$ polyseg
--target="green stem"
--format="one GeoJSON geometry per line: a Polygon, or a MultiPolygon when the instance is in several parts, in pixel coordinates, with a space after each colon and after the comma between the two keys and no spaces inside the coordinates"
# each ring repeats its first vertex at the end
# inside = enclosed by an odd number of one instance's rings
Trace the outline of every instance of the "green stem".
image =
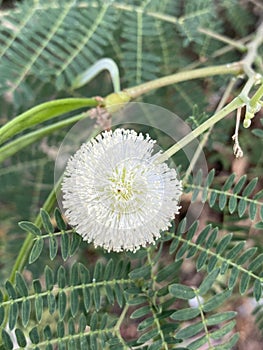
{"type": "MultiPolygon", "coordinates": [[[[193,169],[204,147],[207,142],[214,125],[212,125],[204,135],[201,141],[198,146],[197,150],[195,152],[187,170],[184,177],[183,182],[187,182],[191,172],[193,169]]],[[[236,78],[232,78],[227,87],[216,109],[216,113],[222,109],[230,95],[233,89],[236,82],[236,78]]]]}
{"type": "Polygon", "coordinates": [[[65,98],[67,99],[62,99],[46,102],[30,109],[18,116],[13,119],[0,128],[0,144],[6,141],[11,137],[24,130],[35,125],[43,122],[60,115],[74,110],[86,107],[93,107],[98,105],[97,99],[93,98],[65,98]]]}
{"type": "Polygon", "coordinates": [[[208,349],[210,350],[215,349],[212,344],[211,342],[211,338],[210,333],[208,330],[207,325],[206,318],[204,314],[203,307],[203,303],[198,293],[198,290],[195,289],[194,291],[195,293],[198,305],[198,310],[199,308],[200,312],[201,319],[205,333],[205,336],[207,340],[207,343],[209,347],[208,349]]]}
{"type": "MultiPolygon", "coordinates": [[[[34,239],[34,235],[30,233],[28,233],[25,239],[17,257],[12,269],[9,279],[10,282],[13,283],[15,282],[15,276],[17,271],[20,272],[22,271],[26,263],[33,244],[34,242],[33,237],[34,239]]],[[[43,207],[47,212],[51,211],[56,201],[56,191],[60,184],[60,180],[54,187],[47,198],[43,206],[43,207]]],[[[36,226],[40,227],[42,222],[40,214],[39,213],[34,223],[36,226]]]]}
{"type": "MultiPolygon", "coordinates": [[[[14,264],[10,275],[9,280],[12,284],[14,284],[16,275],[16,272],[22,272],[23,269],[26,263],[33,244],[34,242],[33,237],[34,239],[34,235],[30,233],[28,233],[24,241],[14,264]]],[[[45,210],[50,212],[56,200],[56,191],[60,183],[60,180],[50,193],[43,206],[45,210]]],[[[5,313],[5,318],[0,328],[1,329],[5,328],[6,325],[8,321],[8,306],[5,313]]],[[[35,221],[35,225],[39,227],[41,226],[41,217],[39,213],[35,221]]],[[[8,294],[4,295],[4,301],[8,300],[8,294]]],[[[0,335],[0,345],[2,341],[1,338],[1,333],[0,335]]],[[[1,344],[0,347],[1,349],[1,344]]]]}
{"type": "Polygon", "coordinates": [[[262,84],[255,93],[251,99],[250,104],[250,105],[252,108],[256,108],[256,107],[263,95],[263,84],[262,84]]]}
{"type": "MultiPolygon", "coordinates": [[[[81,98],[68,98],[44,103],[33,108],[18,116],[5,125],[0,130],[0,143],[2,143],[17,133],[27,128],[57,116],[70,111],[84,107],[90,107],[99,105],[97,99],[93,98],[89,98],[85,99],[81,98]]],[[[239,63],[233,63],[219,66],[203,68],[190,71],[181,72],[146,83],[123,91],[124,94],[129,96],[126,102],[131,98],[135,98],[154,89],[179,82],[198,78],[220,74],[239,74],[242,70],[242,65],[239,63]]],[[[5,146],[1,149],[0,162],[16,152],[18,150],[30,144],[41,137],[66,125],[71,123],[71,121],[69,120],[50,126],[38,131],[33,132],[28,135],[22,137],[5,146]]],[[[106,97],[104,101],[108,101],[112,96],[117,98],[117,103],[115,100],[110,104],[118,104],[119,96],[122,93],[114,93],[106,97]]],[[[78,121],[78,115],[75,120],[78,121]]]]}
{"type": "Polygon", "coordinates": [[[207,67],[198,69],[179,72],[175,74],[163,77],[140,85],[123,90],[131,98],[136,98],[146,93],[159,88],[170,85],[180,82],[189,80],[211,76],[217,75],[232,74],[237,75],[243,72],[243,66],[241,62],[232,63],[218,66],[207,67]]]}
{"type": "Polygon", "coordinates": [[[110,75],[113,86],[114,92],[119,92],[120,90],[120,78],[119,69],[116,63],[110,58],[103,58],[99,60],[85,71],[79,75],[77,77],[73,82],[71,86],[73,90],[77,89],[85,85],[101,72],[105,70],[107,70],[110,75]]]}
{"type": "MultiPolygon", "coordinates": [[[[33,241],[34,236],[30,233],[28,233],[22,246],[17,257],[10,275],[9,279],[12,284],[13,282],[14,284],[16,271],[17,271],[21,272],[23,269],[26,263],[32,247],[34,240],[33,241]]],[[[50,213],[56,201],[56,193],[61,183],[64,174],[62,174],[61,177],[55,185],[54,187],[47,198],[43,206],[43,209],[50,213]]],[[[42,223],[40,212],[34,222],[36,226],[41,227],[42,223]]],[[[96,135],[98,130],[94,129],[94,133],[90,136],[92,137],[96,135]]]]}
{"type": "Polygon", "coordinates": [[[8,143],[0,148],[0,163],[4,161],[7,158],[11,156],[25,147],[35,142],[41,138],[54,132],[62,128],[72,124],[88,116],[88,112],[85,112],[78,115],[58,122],[48,126],[35,131],[31,132],[16,139],[8,143]]]}
{"type": "Polygon", "coordinates": [[[114,325],[114,329],[118,335],[118,333],[119,333],[122,322],[123,322],[127,312],[129,308],[129,304],[126,304],[123,309],[115,326],[114,325]]]}
{"type": "Polygon", "coordinates": [[[227,115],[238,108],[243,106],[245,103],[241,96],[238,96],[233,100],[225,107],[217,113],[215,114],[205,122],[183,138],[177,143],[171,147],[165,152],[158,157],[157,161],[160,163],[164,161],[165,161],[176,153],[204,132],[215,124],[222,119],[227,115]]]}
{"type": "Polygon", "coordinates": [[[253,64],[255,61],[258,55],[258,49],[261,45],[263,42],[263,22],[261,22],[256,31],[254,39],[246,45],[247,47],[247,53],[243,59],[243,68],[245,73],[249,78],[253,78],[256,74],[253,68],[253,64]]]}
{"type": "Polygon", "coordinates": [[[207,29],[203,28],[198,28],[198,30],[199,32],[207,35],[218,40],[227,44],[230,46],[231,46],[242,52],[246,52],[247,48],[246,46],[238,41],[234,40],[222,35],[207,29]]]}
{"type": "Polygon", "coordinates": [[[124,340],[121,334],[120,329],[121,326],[124,320],[126,315],[129,308],[129,304],[127,303],[126,303],[116,324],[114,327],[114,331],[115,335],[116,335],[123,346],[124,349],[131,349],[126,346],[127,345],[124,340]]]}

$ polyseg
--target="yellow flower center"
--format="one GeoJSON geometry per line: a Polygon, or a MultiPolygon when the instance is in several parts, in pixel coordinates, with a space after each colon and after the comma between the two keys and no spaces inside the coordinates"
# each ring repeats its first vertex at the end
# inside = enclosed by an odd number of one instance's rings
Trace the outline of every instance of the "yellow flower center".
{"type": "Polygon", "coordinates": [[[133,185],[133,179],[134,177],[132,172],[128,173],[125,167],[123,167],[121,171],[121,173],[119,173],[118,169],[115,169],[116,173],[114,177],[110,178],[111,183],[112,181],[112,185],[113,193],[114,193],[117,200],[121,200],[128,201],[133,197],[134,193],[132,183],[133,185]]]}

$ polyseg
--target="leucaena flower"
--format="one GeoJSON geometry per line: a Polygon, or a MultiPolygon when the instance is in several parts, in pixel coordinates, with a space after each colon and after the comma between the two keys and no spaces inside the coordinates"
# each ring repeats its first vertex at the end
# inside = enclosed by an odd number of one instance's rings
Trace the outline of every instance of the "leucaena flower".
{"type": "Polygon", "coordinates": [[[78,151],[68,161],[62,185],[63,197],[63,206],[69,223],[83,239],[107,250],[119,252],[125,250],[135,251],[148,243],[154,243],[156,239],[160,237],[160,232],[167,229],[171,225],[171,221],[178,212],[180,208],[178,204],[182,189],[181,183],[178,179],[175,169],[170,169],[166,163],[157,163],[159,153],[153,154],[155,141],[147,135],[137,134],[134,130],[117,129],[113,131],[105,131],[90,141],[82,145],[78,151]]]}

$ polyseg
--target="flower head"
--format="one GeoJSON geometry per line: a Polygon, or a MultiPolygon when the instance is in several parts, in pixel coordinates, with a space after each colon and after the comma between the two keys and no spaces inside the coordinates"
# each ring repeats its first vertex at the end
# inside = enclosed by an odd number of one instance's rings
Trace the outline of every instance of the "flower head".
{"type": "Polygon", "coordinates": [[[156,238],[160,237],[160,232],[167,229],[171,225],[170,222],[179,209],[178,203],[182,190],[181,182],[177,178],[176,170],[170,168],[164,163],[159,164],[155,161],[159,153],[152,155],[155,141],[151,139],[148,134],[145,138],[142,134],[137,134],[134,130],[117,129],[113,131],[105,131],[87,143],[83,144],[73,157],[68,162],[62,186],[65,214],[69,222],[83,238],[89,242],[94,241],[95,246],[101,246],[108,250],[118,251],[127,250],[135,251],[148,243],[153,243],[156,238]]]}

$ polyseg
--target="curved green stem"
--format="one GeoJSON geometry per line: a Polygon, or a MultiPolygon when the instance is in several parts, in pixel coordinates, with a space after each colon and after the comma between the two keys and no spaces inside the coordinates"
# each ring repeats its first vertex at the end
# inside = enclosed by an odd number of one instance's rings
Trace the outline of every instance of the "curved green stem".
{"type": "Polygon", "coordinates": [[[225,36],[212,31],[205,28],[198,28],[198,31],[213,38],[229,45],[235,48],[241,52],[246,52],[247,50],[247,49],[246,45],[243,44],[238,41],[237,41],[225,36]]]}
{"type": "MultiPolygon", "coordinates": [[[[34,241],[34,239],[33,241],[34,235],[30,233],[28,233],[25,239],[17,257],[13,267],[10,275],[9,280],[13,284],[15,280],[15,276],[17,271],[21,272],[23,269],[25,265],[27,260],[34,241]]],[[[61,181],[58,181],[58,182],[54,187],[47,198],[43,206],[43,207],[47,212],[51,211],[56,201],[56,192],[59,186],[61,181]]],[[[34,223],[36,226],[40,227],[42,222],[41,219],[40,213],[39,213],[34,223]]]]}
{"type": "Polygon", "coordinates": [[[120,80],[119,69],[116,63],[110,58],[103,58],[99,60],[85,71],[78,76],[77,77],[73,82],[71,88],[73,89],[77,89],[85,85],[101,72],[105,70],[109,72],[113,86],[114,92],[116,92],[120,91],[120,80]]]}
{"type": "MultiPolygon", "coordinates": [[[[0,129],[0,143],[5,141],[17,133],[27,128],[57,116],[70,111],[84,107],[90,107],[99,105],[98,99],[92,98],[68,98],[44,103],[29,110],[12,120],[0,129]]],[[[135,98],[154,89],[183,81],[204,77],[220,74],[240,74],[242,67],[239,62],[220,66],[197,69],[196,70],[181,72],[130,88],[118,93],[109,94],[105,99],[105,105],[108,110],[112,111],[112,105],[116,105],[126,103],[131,99],[135,98]]],[[[12,155],[18,150],[30,144],[40,138],[62,127],[70,124],[78,120],[78,116],[47,127],[24,136],[2,147],[0,155],[0,162],[12,155]]]]}
{"type": "Polygon", "coordinates": [[[243,106],[245,103],[241,96],[238,96],[233,100],[226,106],[194,130],[183,138],[181,140],[171,147],[157,158],[158,163],[165,161],[176,153],[180,150],[185,146],[191,142],[205,131],[222,119],[230,113],[238,108],[243,106]]]}
{"type": "MultiPolygon", "coordinates": [[[[17,271],[21,272],[23,269],[26,263],[32,247],[34,240],[33,242],[34,235],[30,233],[28,233],[18,255],[11,272],[9,279],[12,284],[15,280],[15,275],[17,271]]],[[[50,213],[56,201],[56,193],[62,181],[64,174],[62,174],[60,178],[54,186],[54,187],[48,196],[42,208],[48,212],[50,213]]],[[[40,213],[39,213],[34,223],[36,226],[41,227],[42,223],[41,217],[40,213]]],[[[91,135],[91,137],[95,136],[98,130],[94,129],[94,134],[91,135]]]]}
{"type": "Polygon", "coordinates": [[[180,82],[200,78],[217,75],[223,75],[227,74],[238,75],[243,72],[243,65],[240,61],[235,63],[233,63],[217,66],[207,67],[198,69],[179,72],[175,74],[167,76],[133,87],[123,90],[126,93],[132,98],[136,98],[146,93],[159,88],[170,85],[180,82]]]}
{"type": "MultiPolygon", "coordinates": [[[[213,124],[204,135],[195,152],[187,170],[184,176],[183,183],[186,183],[203,149],[208,140],[209,137],[213,129],[213,124]]],[[[232,78],[227,87],[216,109],[216,112],[220,111],[224,106],[231,93],[233,88],[236,81],[236,79],[232,78]]]]}
{"type": "Polygon", "coordinates": [[[260,101],[263,96],[263,84],[262,84],[255,93],[251,99],[250,104],[250,106],[254,109],[256,109],[258,103],[260,103],[260,101]]]}
{"type": "MultiPolygon", "coordinates": [[[[12,284],[14,284],[17,270],[18,272],[22,271],[26,263],[31,249],[34,242],[33,237],[34,239],[34,235],[30,233],[28,233],[24,241],[14,264],[10,275],[9,280],[12,284]]],[[[60,181],[59,181],[50,193],[43,206],[43,207],[46,211],[50,212],[53,207],[56,200],[56,191],[59,185],[60,185],[60,181]]],[[[5,318],[0,328],[1,329],[5,328],[6,325],[8,321],[8,310],[6,310],[5,314],[5,318]]],[[[39,213],[35,221],[35,225],[39,227],[41,226],[41,218],[40,213],[39,213]]],[[[4,295],[4,300],[8,300],[8,294],[4,295]]],[[[1,333],[0,335],[0,343],[1,343],[1,333]]],[[[1,344],[0,344],[0,348],[1,348],[1,344]]]]}
{"type": "Polygon", "coordinates": [[[60,115],[74,110],[86,107],[93,107],[98,105],[98,102],[96,98],[65,98],[67,99],[62,99],[46,102],[35,107],[27,111],[16,117],[10,121],[0,128],[0,144],[6,141],[11,137],[24,130],[35,125],[43,122],[60,115]]]}

